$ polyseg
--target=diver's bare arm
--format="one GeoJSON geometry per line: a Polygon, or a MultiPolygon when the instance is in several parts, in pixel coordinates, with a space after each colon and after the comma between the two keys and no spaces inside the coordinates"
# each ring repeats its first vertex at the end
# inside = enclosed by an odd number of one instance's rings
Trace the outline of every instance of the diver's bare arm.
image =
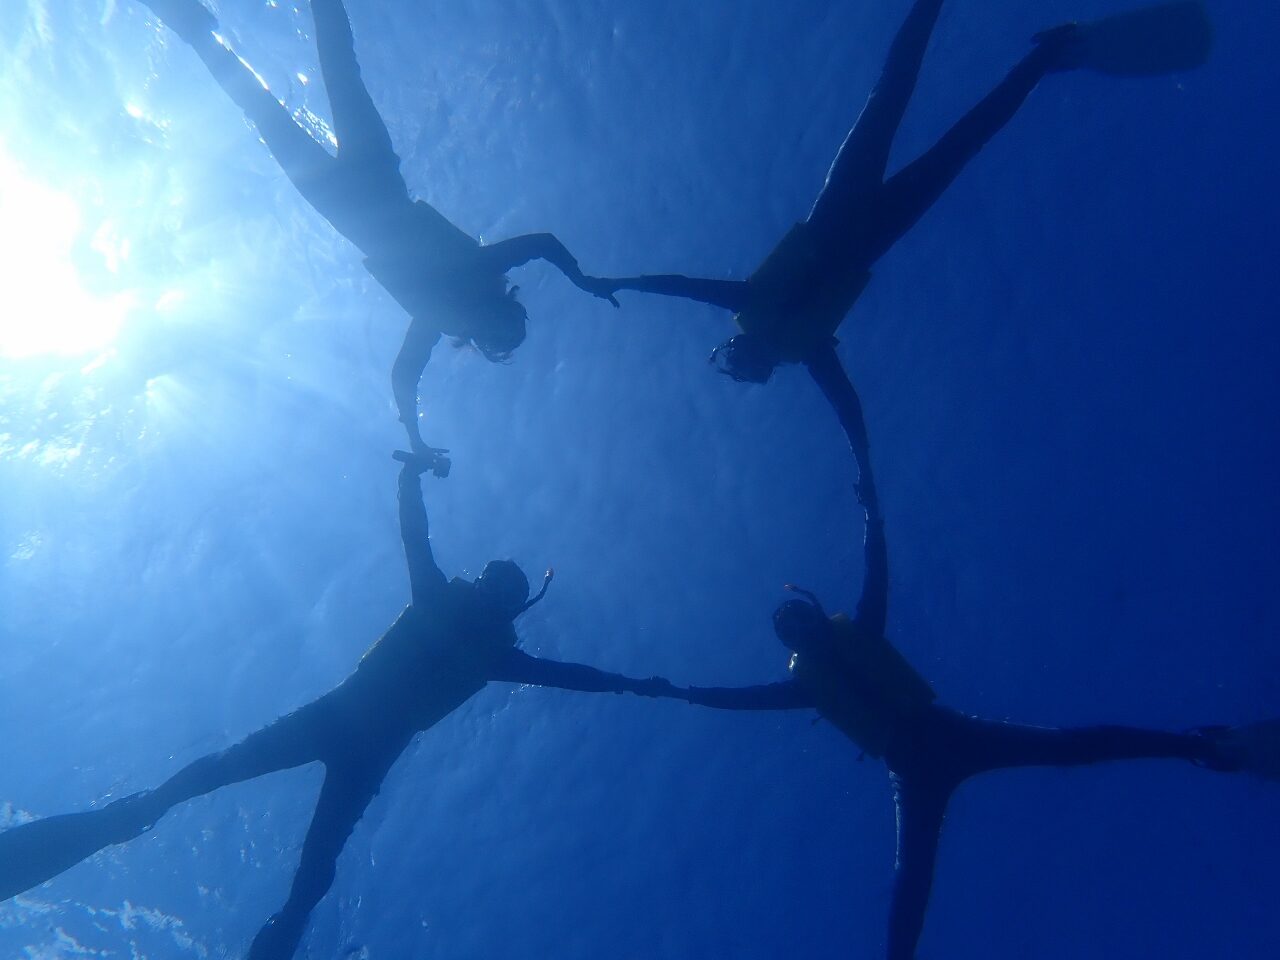
{"type": "Polygon", "coordinates": [[[602,278],[601,283],[613,290],[631,290],[693,300],[720,307],[735,312],[745,309],[748,304],[748,286],[747,281],[706,279],[679,275],[642,275],[637,277],[617,278],[602,278]]]}
{"type": "Polygon", "coordinates": [[[503,273],[536,259],[543,259],[555,266],[573,282],[577,283],[585,278],[576,260],[559,239],[550,233],[539,233],[519,236],[480,247],[481,256],[498,272],[503,273]]]}
{"type": "Polygon", "coordinates": [[[858,473],[855,491],[865,513],[864,553],[865,569],[862,591],[857,608],[857,620],[875,635],[883,635],[887,613],[888,568],[884,524],[871,466],[868,434],[860,400],[833,347],[828,343],[817,350],[806,363],[808,369],[836,414],[845,432],[856,462],[858,473]]]}
{"type": "Polygon", "coordinates": [[[399,418],[406,428],[413,451],[419,455],[431,452],[422,439],[418,422],[418,389],[422,374],[430,358],[434,345],[440,338],[439,332],[428,327],[418,319],[412,319],[404,340],[392,367],[392,387],[399,418]]]}
{"type": "Polygon", "coordinates": [[[543,259],[557,268],[577,287],[596,296],[609,301],[616,307],[618,303],[604,281],[585,275],[581,270],[576,259],[556,236],[550,233],[538,233],[519,236],[482,247],[479,254],[501,274],[535,259],[543,259]]]}
{"type": "Polygon", "coordinates": [[[690,703],[719,709],[738,710],[781,710],[811,708],[816,706],[794,679],[769,684],[746,687],[718,688],[708,688],[690,687],[680,692],[680,697],[690,703]]]}
{"type": "Polygon", "coordinates": [[[429,538],[429,527],[419,479],[422,463],[405,460],[399,475],[398,486],[398,498],[401,533],[411,585],[412,601],[415,606],[428,606],[441,597],[447,585],[447,579],[435,561],[429,538]]]}
{"type": "Polygon", "coordinates": [[[585,692],[631,693],[652,697],[662,696],[684,700],[684,691],[679,690],[663,678],[656,677],[640,679],[599,670],[587,665],[538,658],[517,650],[512,650],[510,655],[494,668],[489,680],[526,684],[585,692]]]}

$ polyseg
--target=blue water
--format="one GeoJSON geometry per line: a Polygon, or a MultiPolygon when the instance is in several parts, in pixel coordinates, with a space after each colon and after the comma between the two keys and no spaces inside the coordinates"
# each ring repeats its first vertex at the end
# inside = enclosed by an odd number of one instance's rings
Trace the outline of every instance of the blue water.
{"type": "MultiPolygon", "coordinates": [[[[0,822],[81,809],[148,786],[331,688],[407,601],[388,452],[402,443],[387,378],[406,318],[362,270],[359,254],[306,206],[194,57],[130,0],[9,0],[0,9],[0,231],[11,263],[53,216],[45,190],[77,206],[50,299],[73,279],[104,312],[64,307],[56,318],[0,289],[0,765],[0,822]],[[90,330],[33,348],[28,335],[84,315],[90,330]]],[[[1110,721],[1176,728],[1280,713],[1280,521],[1274,265],[1280,257],[1274,3],[1211,3],[1219,40],[1210,66],[1182,77],[1121,82],[1088,75],[1052,76],[913,233],[883,259],[839,349],[863,393],[890,535],[890,636],[957,709],[1050,725],[1110,721]]],[[[493,686],[410,748],[352,837],[300,953],[315,958],[874,957],[882,953],[892,865],[892,805],[883,770],[807,714],[723,715],[677,703],[493,686]]],[[[780,680],[786,659],[767,622],[786,580],[809,586],[835,608],[856,598],[862,564],[847,452],[827,408],[796,367],[753,389],[711,374],[704,355],[730,331],[720,311],[629,295],[618,313],[537,264],[517,271],[531,336],[509,367],[441,347],[423,380],[424,434],[453,451],[454,475],[425,485],[438,558],[446,571],[472,576],[494,555],[558,571],[549,598],[519,623],[530,652],[709,686],[780,680]]],[[[552,229],[592,273],[677,272],[742,278],[809,205],[907,7],[907,2],[349,1],[361,61],[416,193],[486,240],[552,229]]],[[[964,787],[952,805],[920,953],[925,958],[1272,957],[1280,941],[1277,787],[1172,763],[991,774],[964,787]]],[[[0,908],[0,958],[235,957],[285,896],[320,775],[306,768],[227,789],[174,811],[143,839],[112,849],[0,908]]],[[[1039,27],[1125,8],[1123,0],[1055,0],[991,5],[955,0],[946,7],[892,163],[910,160],[1004,73],[1039,27]]],[[[328,129],[306,4],[221,0],[227,36],[281,98],[328,129]]]]}

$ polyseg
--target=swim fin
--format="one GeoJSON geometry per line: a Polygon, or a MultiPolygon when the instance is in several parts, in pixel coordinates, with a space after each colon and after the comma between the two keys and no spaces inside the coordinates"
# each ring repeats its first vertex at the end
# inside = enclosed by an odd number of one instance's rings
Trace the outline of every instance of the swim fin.
{"type": "Polygon", "coordinates": [[[1280,781],[1280,719],[1274,719],[1230,728],[1223,732],[1218,743],[1218,749],[1221,757],[1233,769],[1252,773],[1262,779],[1280,781]]]}
{"type": "Polygon", "coordinates": [[[134,838],[150,828],[151,815],[139,801],[146,795],[140,794],[96,810],[48,817],[16,826],[0,833],[0,902],[47,881],[106,847],[134,838]]]}
{"type": "Polygon", "coordinates": [[[1206,63],[1213,43],[1213,28],[1206,9],[1199,0],[1182,0],[1142,8],[1080,25],[1064,50],[1064,67],[1087,69],[1112,76],[1127,77],[1155,76],[1190,70],[1206,63]]]}

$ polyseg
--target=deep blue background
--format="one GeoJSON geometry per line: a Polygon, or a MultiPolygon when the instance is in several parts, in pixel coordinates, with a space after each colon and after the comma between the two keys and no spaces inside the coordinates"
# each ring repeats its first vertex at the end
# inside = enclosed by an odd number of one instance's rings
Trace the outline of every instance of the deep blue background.
{"type": "MultiPolygon", "coordinates": [[[[841,350],[865,401],[890,536],[892,638],[958,709],[1043,723],[1127,722],[1176,728],[1280,713],[1277,460],[1276,194],[1279,7],[1263,0],[1211,3],[1219,38],[1212,64],[1185,77],[1121,82],[1088,75],[1051,76],[917,229],[886,258],[842,333],[841,350]]],[[[0,819],[69,811],[148,786],[339,682],[407,599],[388,452],[402,443],[386,380],[406,319],[363,272],[358,253],[306,207],[193,55],[129,0],[23,0],[0,7],[0,146],[30,177],[75,197],[86,217],[77,263],[88,287],[134,293],[138,304],[106,350],[3,359],[0,387],[0,819]],[[132,240],[112,273],[87,239],[106,223],[132,240]]],[[[883,770],[808,715],[722,715],[684,705],[493,686],[407,752],[353,837],[305,942],[312,958],[876,957],[882,950],[892,862],[892,812],[883,770]]],[[[847,606],[862,576],[850,463],[833,420],[799,369],[751,389],[712,375],[703,358],[730,328],[714,309],[629,296],[617,314],[539,265],[517,271],[532,333],[510,367],[440,348],[423,383],[427,437],[454,450],[454,476],[426,486],[442,566],[471,576],[493,555],[558,569],[552,593],[520,626],[529,651],[682,682],[753,684],[785,675],[767,617],[791,579],[847,606]]],[[[552,229],[593,273],[668,271],[743,277],[809,205],[909,3],[349,0],[364,74],[391,127],[412,190],[485,239],[552,229]]],[[[953,804],[920,955],[934,958],[1273,957],[1280,939],[1277,787],[1169,763],[997,774],[966,785],[953,804]]],[[[112,850],[0,909],[0,957],[234,957],[285,895],[320,774],[309,768],[228,789],[174,812],[143,840],[112,850]]],[[[1121,0],[947,4],[892,163],[911,159],[1004,73],[1037,28],[1123,9],[1121,0]]],[[[291,107],[327,116],[305,4],[223,0],[218,9],[235,47],[291,107]]]]}

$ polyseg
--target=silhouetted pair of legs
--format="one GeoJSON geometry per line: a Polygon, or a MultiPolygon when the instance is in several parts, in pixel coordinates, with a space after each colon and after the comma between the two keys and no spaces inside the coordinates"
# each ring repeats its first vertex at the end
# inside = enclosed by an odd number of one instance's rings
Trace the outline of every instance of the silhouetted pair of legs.
{"type": "Polygon", "coordinates": [[[403,232],[397,219],[412,205],[389,134],[362,81],[349,22],[341,0],[315,0],[311,2],[319,61],[332,115],[337,148],[335,157],[311,136],[241,60],[212,34],[217,22],[197,0],[142,0],[193,49],[225,92],[255,126],[278,163],[305,199],[341,233],[371,256],[385,247],[389,237],[403,232]]]}
{"type": "Polygon", "coordinates": [[[1007,124],[1042,78],[1062,64],[1062,44],[1069,41],[1069,33],[1053,35],[1038,45],[985,97],[924,154],[886,180],[885,174],[891,147],[917,83],[926,49],[944,0],[917,0],[895,37],[880,76],[859,117],[835,157],[824,186],[807,219],[831,249],[843,261],[853,260],[864,270],[877,260],[923,216],[987,142],[1007,124]]]}
{"type": "Polygon", "coordinates": [[[5,899],[46,881],[107,846],[128,841],[144,833],[173,806],[232,784],[317,761],[325,764],[325,776],[286,904],[259,931],[248,954],[249,960],[288,960],[293,956],[310,913],[331,887],[339,854],[389,770],[411,738],[412,732],[384,730],[359,721],[338,698],[331,694],[280,719],[224,751],[194,761],[155,790],[116,801],[102,809],[41,819],[0,833],[0,899],[5,899]]]}
{"type": "MultiPolygon", "coordinates": [[[[888,179],[884,178],[891,147],[917,83],[925,52],[944,0],[917,0],[895,37],[877,83],[831,165],[823,187],[808,216],[811,249],[817,251],[815,268],[821,272],[864,273],[913,227],[985,145],[1009,122],[1045,74],[1064,68],[1064,49],[1071,39],[1070,28],[1048,31],[1038,45],[983,99],[942,136],[931,149],[888,179]]],[[[652,274],[612,280],[616,288],[689,298],[738,312],[753,306],[753,292],[748,281],[690,277],[677,274],[652,274]]],[[[809,275],[795,278],[797,283],[812,282],[809,275]]]]}
{"type": "Polygon", "coordinates": [[[942,708],[931,708],[920,723],[904,733],[886,757],[894,789],[898,828],[895,879],[888,931],[888,960],[913,960],[930,892],[940,832],[950,796],[965,779],[985,771],[1026,766],[1073,766],[1128,759],[1172,758],[1196,761],[1210,767],[1220,765],[1213,741],[1203,735],[1162,732],[1119,726],[1099,726],[1071,729],[1044,728],[973,718],[942,708]]]}

